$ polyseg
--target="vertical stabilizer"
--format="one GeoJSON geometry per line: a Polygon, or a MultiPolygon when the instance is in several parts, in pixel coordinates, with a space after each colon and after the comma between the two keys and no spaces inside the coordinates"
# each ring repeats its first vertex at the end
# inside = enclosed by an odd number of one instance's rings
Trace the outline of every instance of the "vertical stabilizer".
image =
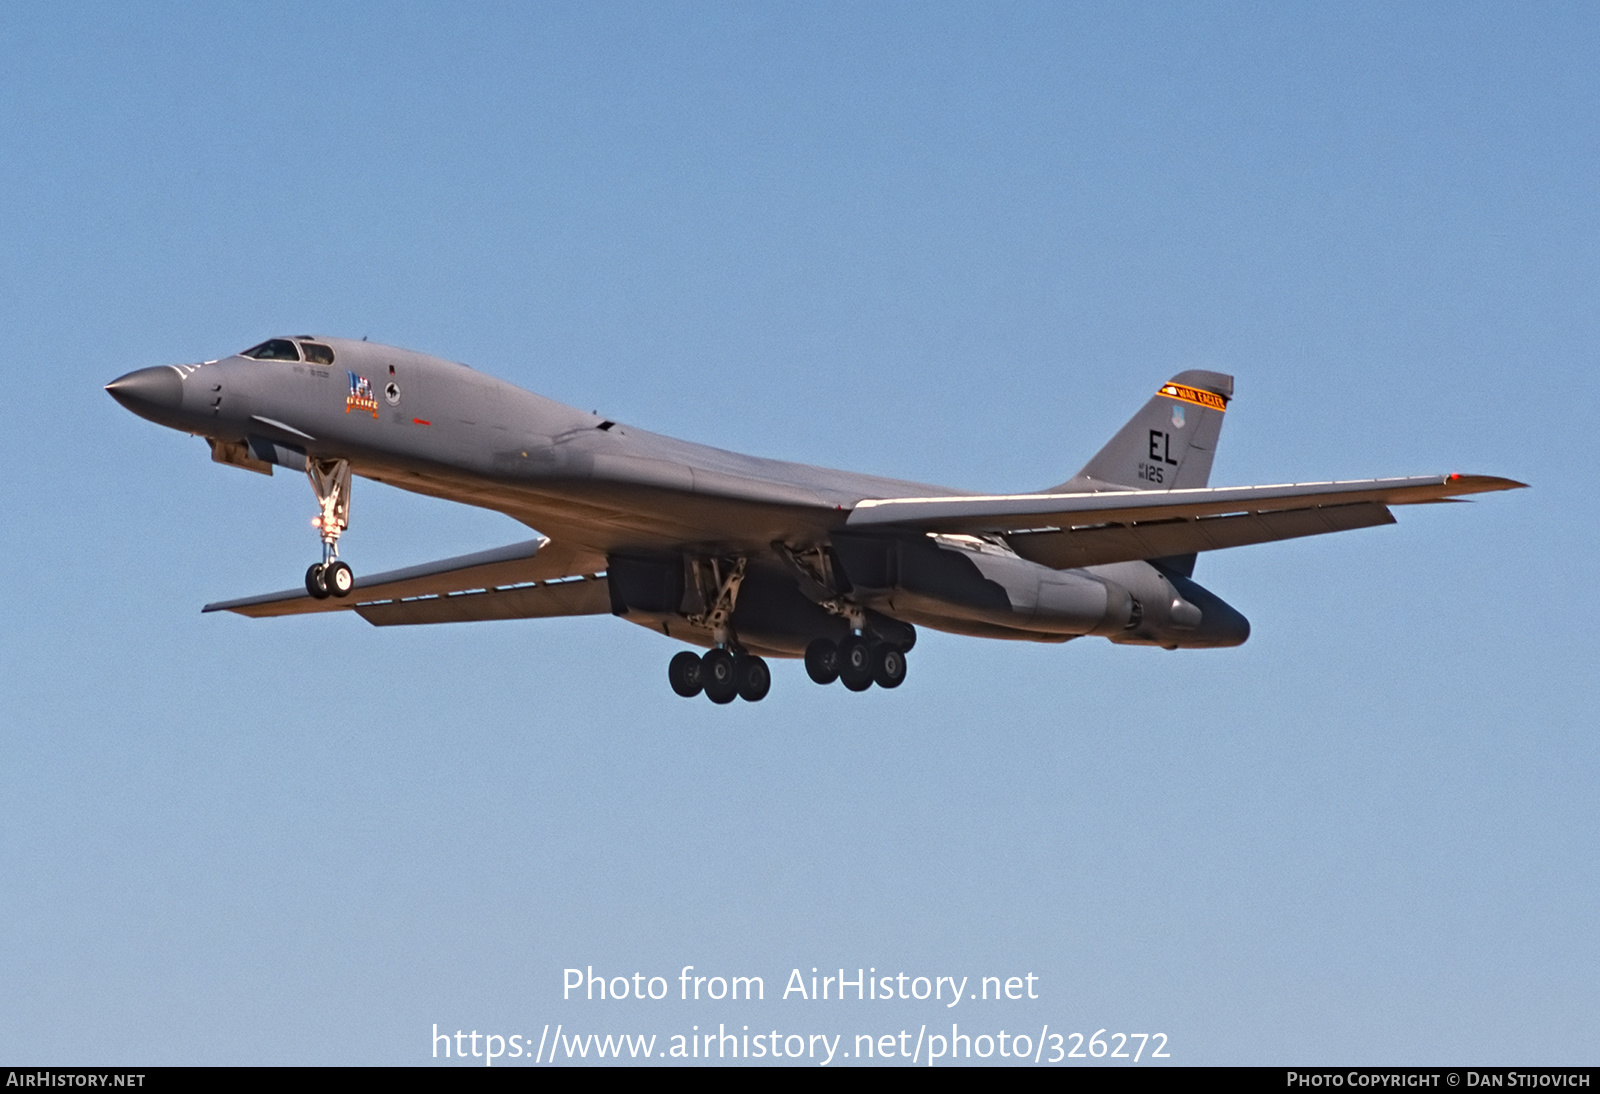
{"type": "Polygon", "coordinates": [[[1233,393],[1233,376],[1202,370],[1189,370],[1172,377],[1075,477],[1047,492],[1084,492],[1121,489],[1162,489],[1199,488],[1207,485],[1225,411],[1233,393]]]}

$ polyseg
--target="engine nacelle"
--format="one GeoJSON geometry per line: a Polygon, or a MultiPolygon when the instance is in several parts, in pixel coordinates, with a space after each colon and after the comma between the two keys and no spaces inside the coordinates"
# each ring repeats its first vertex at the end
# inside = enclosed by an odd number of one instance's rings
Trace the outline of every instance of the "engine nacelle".
{"type": "Polygon", "coordinates": [[[1056,641],[1096,634],[1118,643],[1156,645],[1169,648],[1233,646],[1248,638],[1249,622],[1222,600],[1190,580],[1143,561],[1073,570],[1056,570],[1022,559],[1002,546],[971,536],[892,537],[835,533],[831,544],[852,598],[896,618],[950,632],[980,636],[1056,641]]]}
{"type": "Polygon", "coordinates": [[[1090,568],[1086,571],[1126,591],[1138,607],[1119,630],[1098,632],[1117,644],[1153,645],[1168,648],[1220,648],[1240,645],[1249,638],[1250,624],[1244,616],[1213,593],[1188,578],[1145,562],[1128,562],[1090,568]]]}

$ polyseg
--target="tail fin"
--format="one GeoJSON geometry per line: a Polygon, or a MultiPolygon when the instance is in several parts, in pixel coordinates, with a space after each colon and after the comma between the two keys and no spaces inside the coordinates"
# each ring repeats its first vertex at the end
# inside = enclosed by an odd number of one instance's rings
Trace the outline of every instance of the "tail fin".
{"type": "Polygon", "coordinates": [[[1226,406],[1233,393],[1233,376],[1202,370],[1181,371],[1156,394],[1074,478],[1046,492],[1088,492],[1124,488],[1151,489],[1201,488],[1207,485],[1226,406]]]}

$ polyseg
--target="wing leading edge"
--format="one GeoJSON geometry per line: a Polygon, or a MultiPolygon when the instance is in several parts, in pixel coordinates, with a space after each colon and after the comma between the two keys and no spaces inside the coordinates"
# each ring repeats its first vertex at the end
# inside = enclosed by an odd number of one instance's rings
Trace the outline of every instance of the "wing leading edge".
{"type": "Polygon", "coordinates": [[[1522,483],[1497,476],[1454,475],[1223,488],[868,500],[859,504],[846,521],[852,530],[909,530],[949,534],[1000,533],[1020,556],[1057,569],[1172,556],[1392,523],[1391,505],[1452,501],[1463,495],[1524,487],[1522,483]]]}

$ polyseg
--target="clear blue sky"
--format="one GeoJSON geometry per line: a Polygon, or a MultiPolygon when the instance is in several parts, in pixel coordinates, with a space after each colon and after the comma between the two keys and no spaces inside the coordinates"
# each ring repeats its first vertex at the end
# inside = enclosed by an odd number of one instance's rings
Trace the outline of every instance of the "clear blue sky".
{"type": "MultiPolygon", "coordinates": [[[[674,1033],[725,1024],[855,1036],[960,1020],[963,1030],[1164,1031],[1177,1063],[1593,1063],[1600,1051],[1594,467],[1600,243],[1600,16],[1586,4],[647,5],[10,5],[0,24],[0,329],[6,340],[0,669],[0,1060],[18,1063],[424,1063],[432,1029],[674,1033]],[[612,618],[378,630],[353,617],[263,621],[199,615],[202,602],[293,585],[316,551],[309,487],[210,464],[204,444],[133,418],[100,389],[132,367],[219,357],[277,332],[359,336],[439,354],[611,417],[730,448],[979,490],[1035,489],[1068,477],[1168,375],[1197,366],[1238,376],[1212,481],[1218,485],[1460,471],[1511,475],[1532,490],[1401,512],[1398,526],[1203,556],[1196,576],[1253,620],[1244,648],[1196,652],[984,642],[924,632],[899,692],[820,690],[785,663],[766,702],[720,709],[667,692],[668,641],[612,618]],[[928,1004],[811,1006],[774,999],[793,967],[963,975],[1038,974],[1040,999],[954,1014],[928,1004]],[[674,976],[683,967],[766,977],[769,1001],[752,1006],[562,1002],[562,968],[674,976]]],[[[344,555],[367,572],[527,538],[509,519],[358,482],[344,555]]]]}

